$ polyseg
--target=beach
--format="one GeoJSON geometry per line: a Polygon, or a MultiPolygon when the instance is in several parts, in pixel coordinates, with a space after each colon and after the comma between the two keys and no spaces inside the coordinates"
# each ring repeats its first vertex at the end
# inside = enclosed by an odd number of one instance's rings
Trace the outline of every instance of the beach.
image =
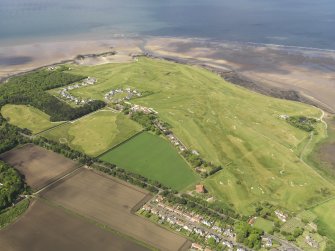
{"type": "Polygon", "coordinates": [[[75,63],[89,65],[111,63],[125,63],[131,61],[131,55],[146,54],[155,57],[172,60],[182,63],[197,65],[216,72],[229,81],[257,92],[276,97],[297,100],[315,105],[331,113],[335,113],[335,55],[335,51],[293,47],[232,42],[220,42],[207,39],[193,38],[158,37],[145,36],[147,37],[122,37],[105,40],[70,40],[50,42],[38,42],[21,45],[8,45],[0,47],[0,79],[4,80],[10,76],[35,69],[43,66],[75,60],[75,63]],[[97,58],[97,54],[115,52],[115,55],[106,54],[97,58]],[[88,55],[80,60],[77,55],[88,55]]]}

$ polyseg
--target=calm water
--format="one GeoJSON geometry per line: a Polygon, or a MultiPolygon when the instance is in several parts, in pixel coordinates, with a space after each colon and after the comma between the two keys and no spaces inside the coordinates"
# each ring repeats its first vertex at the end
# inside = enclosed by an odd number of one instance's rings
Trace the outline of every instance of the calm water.
{"type": "Polygon", "coordinates": [[[95,35],[101,38],[108,38],[113,34],[129,34],[204,37],[221,40],[227,40],[249,42],[278,44],[329,49],[335,49],[335,0],[329,0],[178,0],[0,0],[0,43],[6,41],[23,41],[27,39],[39,40],[53,36],[64,37],[75,35],[90,36],[95,35]]]}

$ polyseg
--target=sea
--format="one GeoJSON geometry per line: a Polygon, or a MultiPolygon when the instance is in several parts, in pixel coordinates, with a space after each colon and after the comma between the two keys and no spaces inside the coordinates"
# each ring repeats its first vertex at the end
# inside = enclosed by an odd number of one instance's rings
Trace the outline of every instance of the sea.
{"type": "Polygon", "coordinates": [[[46,39],[59,39],[68,38],[73,36],[106,39],[116,36],[159,36],[204,38],[221,41],[234,41],[250,43],[270,44],[335,50],[335,0],[329,0],[0,0],[0,44],[24,43],[28,41],[42,41],[46,39]]]}

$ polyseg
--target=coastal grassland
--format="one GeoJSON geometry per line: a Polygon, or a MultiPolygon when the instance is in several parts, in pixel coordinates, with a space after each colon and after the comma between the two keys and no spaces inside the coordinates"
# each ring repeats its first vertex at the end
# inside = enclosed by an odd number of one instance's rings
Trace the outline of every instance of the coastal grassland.
{"type": "Polygon", "coordinates": [[[253,225],[254,227],[264,231],[267,233],[270,233],[274,228],[274,224],[273,222],[260,217],[258,217],[255,221],[253,225]]]}
{"type": "Polygon", "coordinates": [[[142,127],[121,113],[116,113],[110,110],[102,110],[95,113],[72,122],[63,125],[43,133],[41,135],[49,139],[62,143],[67,144],[74,149],[82,151],[91,156],[97,156],[115,145],[116,145],[142,130],[142,127]]]}
{"type": "Polygon", "coordinates": [[[35,108],[31,106],[23,105],[17,105],[7,104],[1,108],[1,113],[8,121],[10,123],[21,128],[25,128],[29,129],[33,133],[37,133],[50,128],[58,125],[63,122],[50,122],[50,116],[35,108]]]}
{"type": "MultiPolygon", "coordinates": [[[[157,60],[141,57],[137,62],[121,64],[110,64],[95,66],[75,66],[71,67],[74,74],[82,74],[98,78],[97,85],[74,90],[73,94],[83,97],[103,100],[105,93],[112,89],[129,87],[147,91],[153,94],[140,98],[131,100],[131,102],[153,108],[159,112],[159,117],[170,124],[174,133],[191,149],[196,149],[203,158],[214,163],[223,165],[224,169],[204,181],[208,191],[217,199],[233,206],[240,212],[248,214],[253,211],[253,204],[258,201],[267,201],[290,210],[300,210],[312,203],[321,201],[331,196],[319,193],[322,188],[329,189],[330,193],[334,194],[335,187],[332,178],[326,179],[311,165],[307,164],[300,156],[310,135],[306,132],[291,125],[284,120],[279,118],[280,115],[302,116],[319,118],[322,112],[314,107],[296,102],[277,99],[252,92],[224,81],[218,75],[198,67],[179,64],[162,60],[157,60]]],[[[318,125],[319,135],[323,134],[324,127],[318,125]]]]}
{"type": "Polygon", "coordinates": [[[335,219],[335,199],[332,199],[315,207],[310,210],[317,215],[318,219],[317,218],[319,232],[323,233],[325,235],[329,238],[335,241],[335,223],[334,225],[335,219]]]}
{"type": "Polygon", "coordinates": [[[132,172],[134,172],[153,180],[158,181],[167,186],[175,189],[180,190],[195,183],[201,179],[198,176],[178,153],[174,147],[167,141],[160,137],[147,132],[143,132],[132,139],[106,153],[101,158],[102,160],[113,163],[132,172]]]}

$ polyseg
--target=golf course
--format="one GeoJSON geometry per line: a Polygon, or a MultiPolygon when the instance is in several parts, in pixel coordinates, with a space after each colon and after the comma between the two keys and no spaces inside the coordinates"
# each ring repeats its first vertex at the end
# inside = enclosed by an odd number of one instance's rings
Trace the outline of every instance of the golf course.
{"type": "MultiPolygon", "coordinates": [[[[160,118],[170,124],[174,133],[188,148],[197,150],[204,159],[223,166],[223,170],[205,180],[205,185],[210,194],[216,199],[231,205],[240,212],[248,214],[252,209],[252,205],[258,201],[269,201],[290,210],[299,210],[312,203],[326,199],[320,192],[321,188],[334,192],[334,186],[330,180],[323,177],[311,166],[305,163],[300,156],[305,144],[310,148],[325,135],[325,128],[320,122],[318,126],[318,136],[309,141],[310,134],[291,125],[279,117],[283,115],[292,116],[301,115],[318,119],[322,115],[320,110],[308,105],[291,101],[277,99],[252,92],[224,81],[220,76],[199,67],[178,64],[166,61],[141,57],[137,62],[130,63],[110,64],[95,66],[73,66],[71,72],[75,74],[82,74],[98,78],[98,84],[73,90],[71,94],[78,97],[104,100],[104,94],[112,89],[121,88],[129,88],[147,91],[150,95],[132,100],[134,104],[151,107],[157,111],[160,118]]],[[[143,175],[148,174],[144,170],[143,175]]]]}

